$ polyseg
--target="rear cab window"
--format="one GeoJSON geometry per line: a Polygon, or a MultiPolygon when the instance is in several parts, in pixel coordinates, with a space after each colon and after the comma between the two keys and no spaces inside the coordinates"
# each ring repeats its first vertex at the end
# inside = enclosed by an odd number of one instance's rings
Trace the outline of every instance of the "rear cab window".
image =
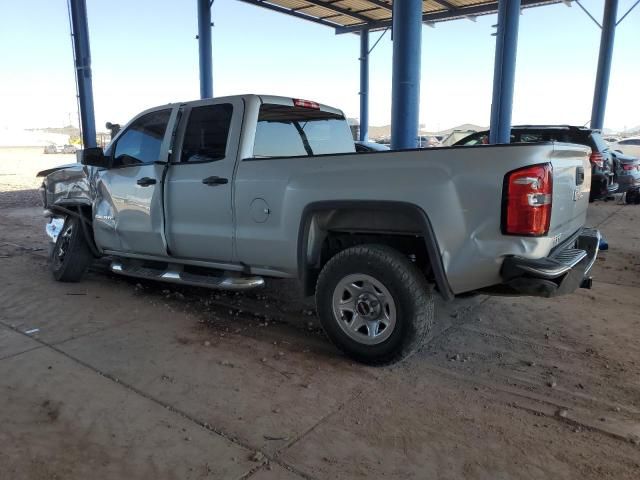
{"type": "Polygon", "coordinates": [[[265,103],[260,108],[254,146],[254,158],[310,156],[314,155],[348,153],[355,152],[354,140],[347,121],[343,115],[318,109],[265,103]]]}

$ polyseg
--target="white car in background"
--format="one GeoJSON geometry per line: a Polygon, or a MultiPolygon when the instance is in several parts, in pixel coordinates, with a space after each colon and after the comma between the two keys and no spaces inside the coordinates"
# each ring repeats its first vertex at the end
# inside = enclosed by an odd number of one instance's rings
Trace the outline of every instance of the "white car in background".
{"type": "Polygon", "coordinates": [[[632,137],[626,138],[612,144],[610,149],[618,151],[624,154],[636,157],[640,157],[640,136],[632,137]]]}
{"type": "Polygon", "coordinates": [[[75,154],[77,150],[77,147],[73,145],[69,144],[65,144],[62,148],[62,153],[67,154],[75,154]]]}

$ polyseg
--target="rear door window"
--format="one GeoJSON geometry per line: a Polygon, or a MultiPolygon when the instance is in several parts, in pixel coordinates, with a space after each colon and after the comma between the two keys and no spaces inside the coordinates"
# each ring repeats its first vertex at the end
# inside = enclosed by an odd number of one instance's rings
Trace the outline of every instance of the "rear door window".
{"type": "Polygon", "coordinates": [[[230,126],[233,113],[233,108],[231,104],[219,104],[192,108],[187,125],[180,159],[181,163],[192,163],[216,161],[225,158],[230,126]]]}
{"type": "Polygon", "coordinates": [[[314,109],[271,104],[263,104],[260,110],[256,132],[254,147],[254,157],[280,157],[303,156],[355,152],[354,140],[347,122],[343,116],[339,114],[314,109]]]}

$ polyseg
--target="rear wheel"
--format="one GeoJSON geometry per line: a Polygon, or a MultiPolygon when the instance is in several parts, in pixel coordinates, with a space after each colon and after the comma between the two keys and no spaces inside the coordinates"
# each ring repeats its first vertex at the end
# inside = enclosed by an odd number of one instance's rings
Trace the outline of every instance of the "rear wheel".
{"type": "Polygon", "coordinates": [[[57,281],[66,282],[78,282],[83,276],[92,260],[93,256],[82,231],[81,220],[77,217],[68,216],[64,224],[50,253],[50,267],[54,277],[57,281]]]}
{"type": "Polygon", "coordinates": [[[431,330],[434,314],[433,293],[424,276],[413,263],[397,250],[381,245],[361,245],[344,250],[329,260],[323,269],[318,280],[316,292],[317,308],[323,328],[334,344],[346,354],[358,361],[370,364],[389,364],[406,358],[419,349],[431,330]]]}

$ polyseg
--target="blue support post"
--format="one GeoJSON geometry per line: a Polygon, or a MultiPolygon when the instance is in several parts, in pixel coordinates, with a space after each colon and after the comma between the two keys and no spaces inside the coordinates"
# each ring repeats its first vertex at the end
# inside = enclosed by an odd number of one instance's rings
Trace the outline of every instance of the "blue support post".
{"type": "Polygon", "coordinates": [[[369,119],[369,29],[363,29],[360,33],[360,93],[360,120],[359,137],[360,141],[365,141],[368,139],[369,119]]]}
{"type": "Polygon", "coordinates": [[[603,129],[610,73],[612,60],[618,5],[618,0],[605,0],[600,47],[595,87],[590,125],[592,129],[603,129]]]}
{"type": "Polygon", "coordinates": [[[393,149],[417,148],[418,142],[420,83],[422,11],[423,0],[403,0],[393,2],[393,61],[392,94],[391,145],[393,149]]]}
{"type": "Polygon", "coordinates": [[[212,51],[211,12],[211,8],[212,0],[197,0],[198,22],[199,63],[200,81],[200,95],[201,99],[209,98],[213,97],[212,51]]]}
{"type": "Polygon", "coordinates": [[[519,21],[521,0],[499,0],[498,11],[498,18],[494,72],[490,127],[490,144],[503,144],[510,143],[511,124],[516,64],[519,21]]]}
{"type": "Polygon", "coordinates": [[[85,0],[70,0],[70,11],[77,85],[77,91],[80,109],[82,137],[84,148],[97,147],[95,119],[92,84],[91,61],[88,25],[87,13],[85,0]]]}

